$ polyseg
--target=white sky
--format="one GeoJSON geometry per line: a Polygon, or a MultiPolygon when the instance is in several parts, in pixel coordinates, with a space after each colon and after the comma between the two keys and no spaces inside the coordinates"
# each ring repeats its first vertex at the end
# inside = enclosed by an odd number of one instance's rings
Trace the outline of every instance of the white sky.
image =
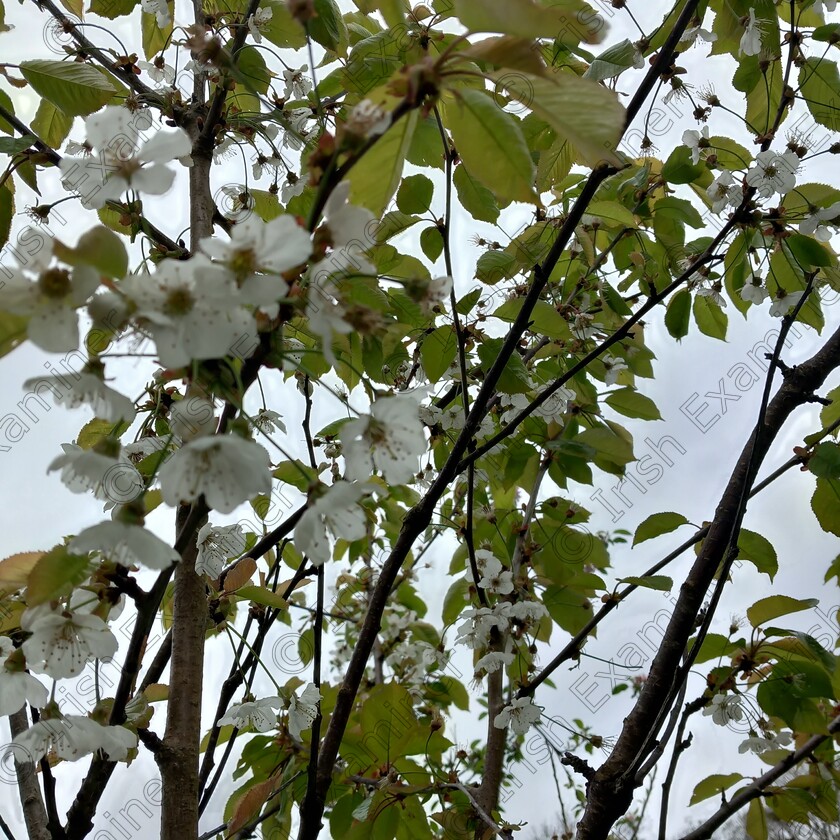
{"type": "MultiPolygon", "coordinates": [[[[727,379],[726,392],[739,395],[723,415],[714,394],[736,361],[749,361],[748,350],[779,323],[762,310],[746,321],[729,305],[729,340],[722,344],[693,332],[679,345],[664,334],[658,319],[652,319],[646,338],[657,355],[655,380],[637,380],[638,388],[657,402],[665,419],[652,423],[617,418],[634,434],[637,455],[644,451],[644,440],[671,436],[683,450],[655,485],[625,490],[630,503],[620,504],[611,491],[617,480],[611,476],[596,477],[596,486],[625,513],[615,523],[592,495],[596,488],[578,487],[568,495],[594,513],[588,529],[634,528],[649,514],[665,509],[678,511],[697,524],[709,519],[758,411],[763,379],[741,394],[727,379]],[[704,435],[680,409],[695,393],[710,406],[701,419],[719,418],[704,435]]],[[[0,555],[46,547],[103,519],[99,503],[88,496],[72,495],[45,469],[91,414],[51,407],[8,452],[0,453],[5,480],[0,485],[0,508],[8,512],[0,555]]],[[[786,623],[834,640],[838,627],[830,622],[840,598],[835,586],[821,587],[824,570],[838,552],[838,540],[821,532],[808,506],[815,479],[795,469],[751,503],[744,526],[768,536],[779,554],[778,590],[797,597],[820,596],[823,615],[808,612],[786,623]]],[[[693,784],[712,772],[759,773],[763,766],[758,758],[736,754],[742,735],[729,732],[696,715],[693,722],[694,744],[683,760],[673,789],[669,837],[715,808],[714,802],[687,808],[693,784]]],[[[584,657],[576,670],[562,670],[555,675],[557,690],[541,689],[536,698],[550,716],[568,721],[581,717],[602,737],[616,736],[630,704],[629,691],[600,703],[609,693],[608,664],[584,657]],[[593,714],[571,686],[589,686],[589,700],[600,708],[593,714]]],[[[646,673],[651,652],[637,635],[653,616],[670,607],[669,596],[640,590],[608,619],[585,652],[610,660],[631,639],[649,656],[636,673],[646,673]]],[[[523,837],[538,837],[536,829],[557,811],[550,765],[536,763],[535,741],[528,740],[534,768],[517,770],[522,786],[508,801],[505,814],[511,822],[530,820],[523,837]]],[[[158,772],[148,753],[143,749],[132,768],[119,767],[101,803],[94,838],[118,837],[113,818],[158,772]]],[[[3,57],[8,62],[50,55],[42,45],[43,17],[30,6],[8,3],[5,14],[16,31],[2,36],[3,57]]],[[[27,343],[0,361],[0,415],[17,410],[22,381],[41,372],[49,357],[27,343]]],[[[730,616],[771,591],[768,580],[744,565],[727,590],[712,631],[725,631],[730,616]]],[[[686,528],[631,551],[628,546],[613,546],[612,559],[616,577],[640,573],[692,533],[686,528]]],[[[467,243],[472,232],[500,236],[490,225],[474,224],[462,213],[454,221],[455,272],[459,295],[477,284],[471,275],[480,250],[467,243]]],[[[699,46],[679,59],[695,87],[712,80],[721,98],[740,108],[740,100],[728,100],[733,63],[720,57],[708,62],[699,46]]],[[[818,428],[817,409],[798,411],[767,460],[765,473],[786,460],[804,435],[818,428]]],[[[227,674],[229,650],[223,638],[208,643],[204,726],[211,724],[217,686],[227,674]]],[[[302,406],[275,378],[265,382],[268,406],[281,409],[290,433],[288,445],[298,452],[302,406]]],[[[145,199],[148,216],[174,236],[166,221],[187,218],[184,178],[166,197],[145,199]]],[[[130,396],[139,394],[153,367],[148,360],[124,360],[110,368],[130,396]]],[[[66,812],[88,761],[57,767],[60,813],[66,812]]],[[[477,721],[477,703],[470,714],[459,714],[446,735],[458,744],[484,737],[485,725],[477,721]]],[[[146,809],[133,805],[137,837],[156,836],[158,813],[151,784],[146,809]]],[[[420,584],[435,622],[449,581],[444,574],[431,573],[420,584]]],[[[71,241],[94,221],[69,202],[58,207],[67,222],[58,235],[71,241]]],[[[688,108],[684,117],[674,114],[660,125],[669,129],[655,144],[668,151],[694,123],[688,108]]],[[[804,327],[783,359],[790,365],[813,354],[821,339],[804,327]]],[[[15,786],[0,787],[0,808],[13,829],[24,836],[15,786]]],[[[717,110],[709,123],[711,134],[730,134],[749,148],[752,144],[736,120],[717,110]]],[[[202,822],[203,831],[219,823],[226,796],[236,785],[223,783],[202,822]]],[[[613,28],[606,43],[637,35],[629,21],[606,4],[613,28]]],[[[38,102],[29,90],[11,91],[19,115],[30,119],[38,102]]],[[[510,232],[531,217],[529,209],[518,205],[503,216],[502,227],[510,232]]],[[[638,9],[632,6],[643,28],[650,29],[661,17],[654,4],[638,9]]],[[[170,512],[158,510],[148,521],[163,537],[171,535],[170,512]]],[[[430,555],[434,566],[446,570],[452,547],[443,539],[430,555]]],[[[227,162],[216,185],[242,182],[239,162],[227,162]]],[[[799,181],[839,179],[822,164],[805,170],[799,181]]],[[[335,401],[321,400],[313,427],[335,417],[335,401]]],[[[693,556],[690,552],[666,571],[678,582],[684,577],[693,556]]],[[[60,197],[54,172],[41,175],[44,197],[60,197]]],[[[708,666],[699,666],[689,686],[688,699],[699,695],[708,666]]],[[[557,629],[551,646],[540,655],[544,664],[569,638],[557,629]]],[[[826,306],[826,335],[840,323],[840,306],[826,306]]],[[[453,662],[466,675],[472,667],[467,652],[460,651],[453,662]]],[[[37,202],[25,187],[17,195],[18,208],[37,202]]],[[[8,761],[0,763],[0,779],[10,783],[15,775],[8,761]]],[[[125,40],[133,36],[123,19],[113,26],[125,40]]],[[[618,86],[621,92],[633,92],[629,74],[618,86]]],[[[404,239],[419,254],[416,234],[409,232],[404,239]]],[[[64,682],[87,705],[84,689],[64,682]]],[[[292,630],[280,626],[272,639],[286,638],[292,630]]],[[[656,792],[647,813],[658,815],[656,792]]],[[[105,40],[103,32],[90,32],[96,43],[105,40]]],[[[9,740],[5,724],[0,729],[0,741],[9,740]]],[[[12,237],[27,223],[18,218],[12,237]]],[[[162,730],[162,709],[153,723],[162,730]]],[[[186,7],[178,2],[176,21],[186,7]]],[[[440,183],[439,174],[421,170],[440,183]]],[[[242,518],[220,517],[217,524],[242,518]]],[[[302,53],[290,64],[306,62],[302,53]]],[[[70,137],[82,139],[78,126],[70,137]]]]}

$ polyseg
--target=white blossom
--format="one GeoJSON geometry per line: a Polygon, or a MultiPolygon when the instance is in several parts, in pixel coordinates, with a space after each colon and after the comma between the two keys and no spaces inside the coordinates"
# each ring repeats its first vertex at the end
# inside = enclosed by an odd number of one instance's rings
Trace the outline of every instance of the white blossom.
{"type": "Polygon", "coordinates": [[[162,58],[152,63],[144,61],[138,61],[137,66],[146,71],[151,79],[156,82],[166,85],[172,85],[175,80],[175,72],[174,68],[164,62],[162,58]]]}
{"type": "Polygon", "coordinates": [[[284,69],[282,72],[283,80],[285,85],[284,94],[284,99],[299,99],[306,98],[313,86],[311,80],[306,74],[308,71],[308,65],[304,64],[298,70],[290,69],[284,69]]]}
{"type": "Polygon", "coordinates": [[[216,526],[206,523],[198,532],[196,540],[198,550],[195,565],[196,574],[204,574],[215,580],[220,576],[228,561],[239,556],[245,551],[246,543],[246,537],[242,527],[238,523],[226,526],[216,526]]]}
{"type": "Polygon", "coordinates": [[[299,697],[292,695],[289,700],[288,713],[288,729],[293,738],[300,741],[301,731],[310,728],[317,715],[318,709],[318,704],[322,698],[319,690],[315,685],[310,683],[304,689],[299,697]]]}
{"type": "Polygon", "coordinates": [[[707,716],[711,715],[714,723],[719,725],[724,726],[733,721],[739,721],[743,719],[743,710],[741,704],[741,698],[737,695],[716,694],[712,699],[711,704],[707,706],[703,709],[703,714],[707,716]]]}
{"type": "Polygon", "coordinates": [[[27,703],[37,708],[42,708],[48,703],[49,693],[44,685],[36,678],[24,670],[22,664],[16,664],[10,668],[7,659],[13,652],[14,648],[11,640],[6,637],[0,637],[0,716],[10,715],[20,710],[27,703]]]}
{"type": "Polygon", "coordinates": [[[840,215],[840,202],[837,202],[825,208],[817,208],[799,224],[799,232],[806,235],[813,235],[818,240],[822,242],[829,242],[832,236],[832,232],[828,223],[833,227],[837,227],[836,221],[840,215]]]}
{"type": "Polygon", "coordinates": [[[203,394],[192,394],[188,392],[184,398],[173,403],[169,412],[169,425],[172,432],[180,441],[185,442],[201,437],[211,435],[216,431],[217,421],[213,402],[203,394]]]}
{"type": "Polygon", "coordinates": [[[770,315],[774,317],[782,317],[788,314],[791,309],[798,304],[804,293],[803,291],[786,292],[779,290],[781,294],[776,296],[773,300],[770,307],[770,315]]]}
{"type": "Polygon", "coordinates": [[[359,503],[362,498],[374,489],[374,485],[363,483],[353,483],[346,481],[338,481],[312,503],[303,514],[295,529],[294,536],[295,547],[309,558],[312,565],[319,566],[331,558],[332,552],[329,537],[330,532],[336,539],[341,539],[351,542],[363,538],[367,531],[367,522],[366,513],[359,503]]]}
{"type": "Polygon", "coordinates": [[[501,667],[505,667],[514,661],[516,654],[512,651],[507,652],[489,652],[479,659],[475,664],[474,668],[476,676],[482,671],[488,674],[497,671],[501,667]]]}
{"type": "Polygon", "coordinates": [[[166,569],[179,559],[178,553],[168,544],[141,525],[116,520],[101,522],[82,531],[69,542],[68,549],[71,553],[80,554],[97,551],[105,558],[127,567],[138,565],[158,570],[166,569]]]}
{"type": "Polygon", "coordinates": [[[487,607],[471,608],[464,611],[461,616],[464,620],[457,629],[456,644],[462,644],[473,649],[480,649],[486,647],[489,641],[491,633],[494,628],[503,633],[509,626],[509,612],[511,605],[507,602],[502,602],[491,608],[487,607]]]}
{"type": "Polygon", "coordinates": [[[82,672],[88,661],[94,658],[105,659],[113,657],[117,650],[117,640],[104,621],[97,616],[78,610],[71,612],[54,611],[47,604],[25,610],[21,616],[21,628],[31,634],[22,644],[23,651],[30,669],[38,673],[45,673],[56,679],[76,676],[82,672]]]}
{"type": "Polygon", "coordinates": [[[704,126],[701,133],[695,130],[687,130],[682,134],[682,143],[691,150],[691,155],[692,163],[696,165],[699,161],[701,148],[708,147],[709,131],[708,126],[704,126]]]}
{"type": "Polygon", "coordinates": [[[747,19],[745,25],[745,30],[741,38],[739,50],[741,55],[752,56],[760,55],[762,45],[760,25],[756,18],[754,9],[750,7],[747,19]]]}
{"type": "Polygon", "coordinates": [[[515,733],[525,735],[531,726],[539,721],[541,716],[541,708],[535,705],[531,696],[520,698],[515,698],[510,705],[505,706],[503,710],[495,717],[494,724],[495,728],[503,729],[510,725],[515,733]]]}
{"type": "Polygon", "coordinates": [[[51,391],[56,404],[63,405],[69,408],[75,408],[84,404],[90,405],[96,417],[115,423],[122,421],[129,423],[133,421],[136,414],[134,404],[129,398],[106,385],[101,375],[93,372],[84,371],[71,376],[50,376],[36,377],[25,381],[23,387],[36,392],[45,387],[51,391]]]}
{"type": "Polygon", "coordinates": [[[747,185],[753,187],[763,197],[768,198],[777,193],[784,195],[794,188],[796,181],[796,173],[800,165],[800,159],[794,152],[779,153],[772,150],[757,153],[755,161],[755,166],[749,169],[746,176],[747,185]]]}
{"type": "Polygon", "coordinates": [[[399,395],[377,399],[371,408],[370,415],[350,421],[341,428],[341,436],[348,473],[352,478],[363,479],[369,476],[374,469],[379,470],[388,484],[404,484],[410,482],[418,468],[418,459],[426,450],[426,440],[418,413],[418,392],[404,392],[399,395]]]}
{"type": "Polygon", "coordinates": [[[87,139],[96,154],[83,157],[63,157],[59,164],[64,187],[78,192],[83,206],[88,209],[100,209],[110,200],[116,200],[129,188],[145,193],[157,195],[167,192],[172,185],[176,174],[164,164],[191,155],[192,143],[185,130],[178,128],[171,132],[158,131],[140,147],[138,129],[129,110],[121,106],[108,106],[101,111],[86,118],[87,139]]]}
{"type": "Polygon", "coordinates": [[[286,177],[280,189],[280,198],[283,203],[288,203],[291,198],[302,193],[306,186],[304,178],[298,176],[291,171],[286,174],[286,177]]]}
{"type": "Polygon", "coordinates": [[[609,386],[614,385],[617,383],[619,373],[624,370],[628,370],[627,363],[608,355],[603,357],[602,361],[606,369],[605,384],[609,386]]]}
{"type": "Polygon", "coordinates": [[[476,559],[476,564],[482,577],[477,584],[482,588],[496,594],[505,595],[512,593],[514,588],[511,571],[503,571],[502,563],[489,551],[485,549],[479,549],[475,551],[476,559]]]}
{"type": "Polygon", "coordinates": [[[27,333],[30,340],[40,348],[49,352],[68,352],[78,348],[79,336],[77,308],[85,304],[100,284],[99,273],[89,265],[77,266],[71,270],[50,266],[52,251],[52,241],[29,226],[21,235],[21,239],[34,239],[35,235],[42,240],[41,247],[31,255],[26,271],[14,268],[8,270],[0,288],[0,309],[28,317],[27,333]]]}
{"type": "Polygon", "coordinates": [[[740,291],[740,297],[744,300],[759,305],[769,297],[769,293],[765,286],[763,286],[759,278],[753,278],[753,280],[746,282],[740,291]]]}
{"type": "MultiPolygon", "coordinates": [[[[137,747],[137,735],[123,726],[104,726],[85,716],[71,715],[52,719],[42,719],[15,738],[13,743],[25,751],[30,761],[37,762],[53,749],[58,758],[70,761],[75,761],[87,755],[102,752],[111,761],[126,760],[129,751],[137,747]]],[[[20,760],[19,754],[16,750],[15,759],[20,760]]]]}
{"type": "Polygon", "coordinates": [[[256,43],[262,43],[261,29],[268,25],[273,16],[273,9],[267,8],[258,8],[255,13],[248,18],[248,28],[256,43]]]}
{"type": "Polygon", "coordinates": [[[707,286],[705,285],[697,287],[697,294],[700,296],[707,297],[720,307],[726,307],[726,299],[721,295],[722,288],[721,284],[718,282],[707,286]]]}
{"type": "Polygon", "coordinates": [[[277,695],[258,700],[232,705],[228,710],[225,716],[219,720],[220,725],[231,725],[239,729],[249,726],[257,732],[265,732],[277,726],[277,710],[283,703],[277,695]]]}
{"type": "Polygon", "coordinates": [[[187,261],[165,260],[151,276],[131,275],[120,283],[120,288],[137,307],[137,314],[147,325],[155,342],[160,363],[169,368],[185,367],[193,359],[202,360],[223,357],[233,353],[241,358],[249,356],[257,346],[256,325],[252,314],[244,306],[231,273],[220,266],[213,265],[207,257],[199,255],[187,261]]]}
{"type": "Polygon", "coordinates": [[[172,507],[184,502],[193,502],[203,495],[209,507],[223,513],[230,513],[240,504],[260,494],[270,493],[271,488],[270,460],[267,451],[257,444],[233,434],[202,437],[189,442],[176,452],[160,469],[159,477],[164,501],[172,507]]]}
{"type": "Polygon", "coordinates": [[[255,428],[266,434],[271,434],[277,430],[285,434],[287,430],[281,416],[278,412],[263,408],[251,419],[251,425],[255,428]]]}
{"type": "Polygon", "coordinates": [[[537,622],[549,613],[543,604],[537,601],[519,601],[510,605],[508,612],[511,619],[515,619],[526,625],[537,622]]]}
{"type": "Polygon", "coordinates": [[[63,454],[54,459],[47,469],[47,473],[61,469],[61,481],[72,493],[83,493],[91,490],[97,499],[121,504],[135,499],[145,491],[144,479],[123,453],[115,457],[105,454],[101,454],[93,449],[87,450],[72,444],[62,444],[63,454]]]}
{"type": "Polygon", "coordinates": [[[714,43],[717,39],[717,34],[711,31],[704,29],[697,25],[686,29],[680,40],[680,46],[686,45],[687,48],[696,44],[698,38],[702,41],[709,43],[714,43]]]}
{"type": "Polygon", "coordinates": [[[783,748],[792,743],[793,739],[791,734],[787,732],[775,733],[772,738],[757,736],[748,737],[739,746],[739,753],[744,753],[748,751],[760,755],[771,750],[783,748]]]}
{"type": "Polygon", "coordinates": [[[743,198],[743,189],[741,185],[736,183],[732,172],[723,171],[707,189],[707,195],[712,205],[712,211],[717,214],[721,212],[728,206],[738,206],[743,198]]]}
{"type": "Polygon", "coordinates": [[[345,126],[347,131],[355,135],[365,138],[375,137],[382,134],[389,128],[391,121],[391,114],[383,108],[369,99],[363,99],[350,112],[345,126]]]}

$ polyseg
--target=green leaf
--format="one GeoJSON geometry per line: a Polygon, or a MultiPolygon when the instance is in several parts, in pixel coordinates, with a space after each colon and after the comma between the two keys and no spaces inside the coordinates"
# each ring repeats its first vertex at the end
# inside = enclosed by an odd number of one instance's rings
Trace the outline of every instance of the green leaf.
{"type": "Polygon", "coordinates": [[[348,40],[348,32],[340,10],[335,0],[314,0],[315,17],[309,21],[309,33],[315,41],[328,50],[341,54],[345,53],[348,40]]]}
{"type": "Polygon", "coordinates": [[[139,3],[139,0],[91,0],[89,11],[95,14],[112,20],[118,17],[130,14],[139,3]]]}
{"type": "Polygon", "coordinates": [[[581,41],[589,43],[597,43],[605,36],[606,27],[602,19],[592,13],[590,8],[578,0],[553,0],[550,7],[527,0],[454,0],[455,13],[463,25],[474,32],[493,32],[527,38],[554,38],[566,43],[576,44],[581,41]]]}
{"type": "Polygon", "coordinates": [[[665,317],[665,324],[670,335],[679,341],[688,334],[691,311],[691,293],[686,289],[681,289],[669,301],[665,317]]]}
{"type": "Polygon", "coordinates": [[[381,216],[399,186],[406,154],[418,118],[416,109],[392,125],[378,141],[349,172],[347,178],[351,186],[351,201],[370,210],[377,217],[381,216]]]}
{"type": "Polygon", "coordinates": [[[738,557],[754,564],[759,572],[767,574],[772,582],[778,570],[778,560],[776,552],[771,543],[763,536],[755,532],[745,529],[741,529],[738,539],[738,557]]]}
{"type": "Polygon", "coordinates": [[[440,256],[443,250],[445,244],[443,236],[441,232],[437,226],[429,226],[422,231],[420,237],[420,244],[424,254],[431,262],[435,262],[440,256]]]}
{"type": "Polygon", "coordinates": [[[12,157],[18,153],[27,149],[32,145],[32,139],[29,135],[20,137],[0,137],[0,154],[12,157]]]}
{"type": "Polygon", "coordinates": [[[753,627],[757,627],[766,622],[781,616],[800,611],[811,609],[819,603],[818,599],[796,599],[786,595],[773,595],[758,601],[747,609],[747,617],[753,627]]]}
{"type": "MultiPolygon", "coordinates": [[[[5,356],[22,343],[27,338],[27,330],[28,318],[23,316],[16,315],[0,310],[0,357],[5,356]]],[[[4,190],[0,189],[0,200],[4,190]]]]}
{"type": "Polygon", "coordinates": [[[593,167],[604,161],[619,167],[624,165],[615,150],[623,132],[625,112],[615,93],[601,85],[568,72],[559,72],[547,79],[523,73],[505,73],[501,71],[491,75],[511,95],[548,123],[560,137],[565,138],[577,151],[584,162],[593,167]]]}
{"type": "Polygon", "coordinates": [[[121,278],[125,276],[128,270],[128,255],[124,245],[116,233],[103,226],[96,226],[83,234],[75,248],[71,249],[56,243],[54,247],[57,254],[66,262],[72,265],[86,264],[94,267],[102,274],[114,278],[121,278]]]}
{"type": "Polygon", "coordinates": [[[469,594],[469,583],[465,577],[460,577],[451,584],[443,600],[442,615],[443,624],[446,626],[452,625],[458,618],[463,610],[467,607],[469,594]]]}
{"type": "Polygon", "coordinates": [[[804,99],[811,114],[816,122],[834,131],[840,129],[840,117],[837,112],[836,98],[840,85],[840,76],[837,64],[822,57],[811,57],[806,59],[799,72],[800,95],[804,99]]]}
{"type": "Polygon", "coordinates": [[[458,344],[454,329],[451,325],[444,325],[437,328],[425,336],[420,347],[420,354],[423,368],[431,382],[436,383],[454,360],[457,355],[458,344]]]}
{"type": "Polygon", "coordinates": [[[289,603],[283,599],[280,594],[265,587],[254,585],[247,585],[237,589],[235,593],[236,597],[276,609],[286,609],[289,603]]]}
{"type": "Polygon", "coordinates": [[[48,145],[56,149],[60,147],[68,135],[72,127],[73,119],[57,108],[47,99],[42,99],[31,125],[32,130],[48,145]]]}
{"type": "Polygon", "coordinates": [[[316,470],[304,464],[298,460],[281,462],[273,472],[273,477],[285,483],[292,485],[302,492],[307,492],[310,486],[318,482],[318,474],[316,470]]]}
{"type": "Polygon", "coordinates": [[[397,206],[400,211],[407,214],[423,214],[430,208],[434,189],[433,182],[427,177],[421,174],[405,177],[398,190],[396,197],[397,206]]]}
{"type": "Polygon", "coordinates": [[[170,21],[162,30],[158,25],[156,15],[145,12],[141,13],[142,46],[146,59],[150,60],[165,49],[173,30],[174,20],[172,13],[172,4],[170,4],[170,21]]]}
{"type": "Polygon", "coordinates": [[[107,77],[91,66],[81,63],[44,60],[23,61],[19,66],[23,75],[35,91],[67,115],[74,116],[83,116],[93,113],[109,102],[117,91],[108,81],[107,77]]]}
{"type": "Polygon", "coordinates": [[[658,420],[662,419],[659,409],[651,399],[630,388],[624,388],[610,392],[605,401],[611,408],[627,417],[649,420],[658,420]]]}
{"type": "Polygon", "coordinates": [[[823,245],[811,237],[795,233],[786,238],[786,244],[790,249],[795,258],[805,267],[825,267],[833,265],[836,261],[823,245]]]}
{"type": "Polygon", "coordinates": [[[512,200],[531,202],[537,200],[533,185],[535,174],[535,167],[520,127],[515,118],[499,108],[485,92],[471,89],[454,90],[455,99],[446,106],[446,124],[452,134],[456,149],[470,172],[495,193],[512,200]]]}
{"type": "Polygon", "coordinates": [[[709,297],[697,294],[694,299],[693,310],[696,323],[702,333],[716,339],[725,340],[728,322],[728,317],[721,307],[712,301],[709,297]]]}
{"type": "Polygon", "coordinates": [[[671,184],[688,184],[694,181],[707,170],[704,163],[693,164],[691,160],[691,150],[686,146],[680,145],[670,154],[662,169],[662,177],[671,184]]]}
{"type": "Polygon", "coordinates": [[[653,538],[672,532],[680,527],[689,523],[686,517],[680,514],[672,512],[663,512],[653,514],[645,519],[637,528],[633,540],[633,546],[653,538]]]}
{"type": "Polygon", "coordinates": [[[595,427],[584,431],[575,437],[574,441],[593,447],[597,454],[614,464],[622,466],[634,460],[632,445],[606,427],[595,427]]]}
{"type": "Polygon", "coordinates": [[[8,242],[15,208],[14,201],[14,196],[10,188],[8,183],[0,186],[0,249],[8,242]]]}
{"type": "Polygon", "coordinates": [[[840,480],[826,477],[818,477],[816,488],[811,500],[811,506],[822,529],[827,532],[840,536],[840,480]]]}
{"type": "Polygon", "coordinates": [[[306,34],[304,28],[292,15],[285,0],[263,0],[260,7],[272,10],[272,17],[261,29],[262,36],[275,45],[284,48],[300,49],[306,45],[306,34]]]}
{"type": "Polygon", "coordinates": [[[629,577],[619,578],[619,582],[659,591],[670,592],[673,587],[673,581],[671,577],[660,575],[651,575],[638,577],[634,576],[629,577]]]}
{"type": "Polygon", "coordinates": [[[628,38],[613,45],[596,57],[584,73],[582,77],[592,79],[597,82],[616,77],[626,70],[634,66],[638,52],[634,44],[628,38]]]}
{"type": "Polygon", "coordinates": [[[717,795],[726,790],[734,784],[744,778],[740,773],[732,773],[730,774],[714,774],[707,777],[696,785],[689,804],[693,805],[711,797],[717,795]]]}
{"type": "Polygon", "coordinates": [[[87,555],[82,556],[69,554],[65,546],[61,545],[54,548],[38,560],[28,577],[26,593],[27,606],[31,607],[51,601],[61,595],[68,594],[71,589],[87,578],[90,561],[87,555]]]}
{"type": "Polygon", "coordinates": [[[751,801],[748,807],[745,825],[747,835],[753,840],[767,840],[768,836],[768,827],[764,807],[760,798],[756,798],[751,801]]]}
{"type": "Polygon", "coordinates": [[[494,285],[503,279],[511,277],[516,271],[516,261],[514,256],[504,251],[490,250],[482,254],[476,262],[476,278],[489,285],[494,285]]]}
{"type": "Polygon", "coordinates": [[[495,196],[493,192],[472,176],[464,165],[460,164],[455,169],[453,175],[453,181],[459,201],[470,214],[474,220],[495,223],[500,215],[500,209],[495,196]]]}

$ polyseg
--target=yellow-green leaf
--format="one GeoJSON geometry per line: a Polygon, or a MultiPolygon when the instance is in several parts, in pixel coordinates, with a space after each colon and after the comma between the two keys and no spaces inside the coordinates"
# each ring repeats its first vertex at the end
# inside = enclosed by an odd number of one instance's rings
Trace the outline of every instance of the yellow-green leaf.
{"type": "Polygon", "coordinates": [[[46,60],[23,61],[20,65],[21,73],[35,91],[66,114],[73,116],[87,115],[96,111],[110,101],[116,90],[102,73],[87,64],[46,60]]]}
{"type": "Polygon", "coordinates": [[[42,99],[32,123],[31,127],[45,143],[53,148],[59,148],[69,134],[74,119],[67,115],[46,99],[42,99]]]}
{"type": "Polygon", "coordinates": [[[514,200],[532,202],[538,199],[534,190],[535,167],[520,126],[513,116],[499,108],[487,94],[478,90],[465,89],[452,92],[455,98],[446,105],[446,125],[451,131],[456,149],[470,172],[495,194],[514,200]]]}

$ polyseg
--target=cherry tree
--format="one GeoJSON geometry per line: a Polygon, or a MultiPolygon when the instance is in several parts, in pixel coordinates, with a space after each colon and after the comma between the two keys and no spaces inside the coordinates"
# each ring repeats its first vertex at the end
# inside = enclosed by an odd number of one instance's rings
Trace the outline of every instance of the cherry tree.
{"type": "MultiPolygon", "coordinates": [[[[250,0],[246,1],[22,0],[20,8],[0,8],[0,36],[18,60],[0,63],[0,239],[0,353],[27,405],[69,408],[67,438],[48,463],[57,508],[67,493],[89,495],[94,515],[65,535],[45,516],[29,547],[0,561],[0,713],[10,721],[4,756],[21,819],[0,816],[4,836],[69,840],[126,830],[106,804],[141,789],[156,802],[162,838],[513,838],[535,827],[534,799],[579,838],[708,837],[731,819],[758,840],[781,822],[803,833],[838,820],[840,702],[837,638],[796,628],[817,603],[772,584],[783,559],[747,514],[752,499],[780,481],[812,496],[801,545],[823,532],[840,537],[840,402],[831,377],[840,365],[840,333],[829,306],[840,287],[834,237],[840,227],[840,194],[835,181],[838,24],[832,0],[678,0],[672,6],[574,0],[250,0]],[[629,477],[647,424],[663,416],[648,387],[684,338],[725,341],[734,309],[747,335],[768,336],[750,422],[720,442],[709,465],[725,476],[717,507],[695,526],[664,493],[634,531],[606,526],[584,504],[603,477],[629,477]],[[563,683],[599,637],[623,645],[615,616],[656,593],[670,593],[670,608],[645,673],[612,687],[623,721],[565,719],[563,683]],[[613,562],[616,554],[657,538],[663,556],[628,575],[613,562]],[[531,737],[542,738],[548,789],[526,774],[531,737]],[[691,759],[697,736],[725,756],[714,769],[691,759]],[[794,423],[807,430],[792,454],[778,444],[794,423]],[[760,577],[770,593],[756,599],[739,581],[760,577]],[[719,607],[736,595],[743,619],[729,619],[719,607]],[[688,525],[695,533],[667,550],[667,536],[688,525]],[[465,744],[454,733],[467,724],[482,735],[465,744]],[[19,370],[25,352],[44,368],[19,370]],[[291,637],[297,665],[281,653],[291,637]]],[[[800,568],[810,592],[840,579],[840,557],[800,568]]],[[[13,412],[0,419],[3,440],[15,443],[29,427],[13,412]]]]}

